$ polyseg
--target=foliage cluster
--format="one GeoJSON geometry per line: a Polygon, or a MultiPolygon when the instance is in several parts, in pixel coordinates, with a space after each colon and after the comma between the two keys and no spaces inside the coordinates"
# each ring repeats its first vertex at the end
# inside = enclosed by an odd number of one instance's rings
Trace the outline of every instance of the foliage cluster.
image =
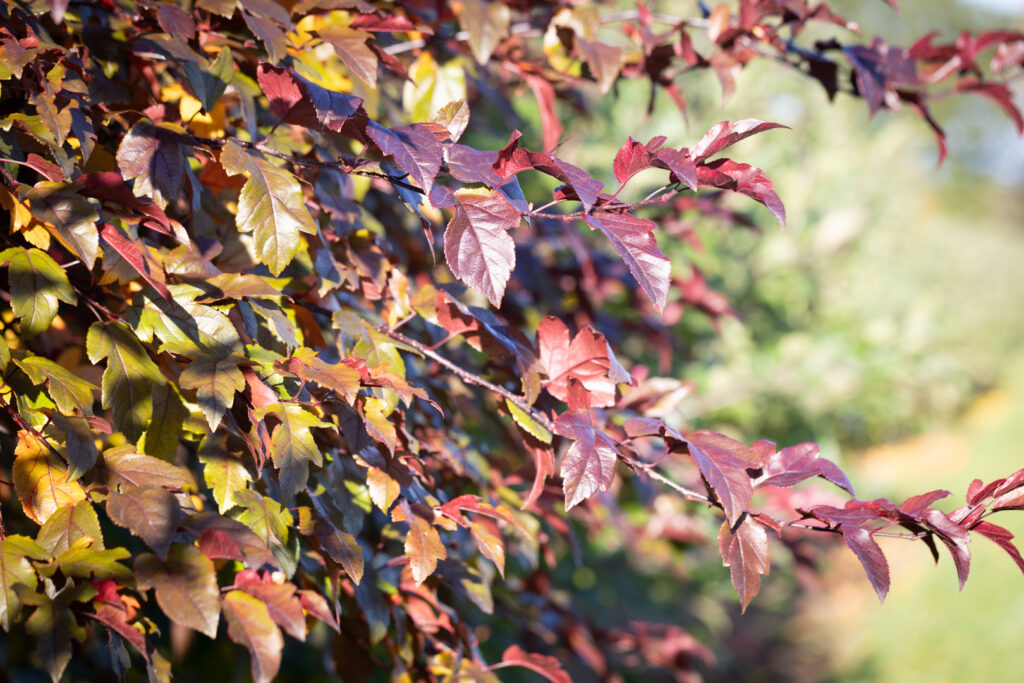
{"type": "Polygon", "coordinates": [[[638,6],[605,13],[593,5],[492,2],[374,4],[360,0],[226,0],[21,3],[7,0],[0,16],[0,197],[12,230],[1,256],[10,304],[0,356],[7,498],[0,535],[0,626],[31,635],[41,664],[58,681],[79,644],[106,635],[114,671],[130,666],[128,644],[153,681],[171,677],[162,631],[225,634],[248,651],[255,681],[275,678],[288,640],[326,640],[334,668],[347,680],[365,680],[382,668],[401,680],[496,680],[496,671],[521,666],[554,681],[569,680],[564,667],[606,676],[626,667],[661,668],[685,679],[709,652],[679,627],[640,622],[598,629],[552,586],[549,573],[573,554],[578,529],[663,537],[684,546],[702,542],[683,512],[641,521],[616,519],[616,497],[648,502],[667,489],[721,520],[716,543],[745,609],[770,568],[769,538],[782,549],[810,532],[839,535],[859,558],[880,598],[889,588],[888,566],[874,537],[896,533],[950,551],[962,586],[970,570],[969,540],[977,533],[997,543],[1024,569],[1010,533],[988,520],[991,512],[1024,507],[1024,471],[968,489],[967,505],[948,514],[932,506],[949,492],[934,490],[899,503],[858,500],[844,473],[808,443],[782,448],[670,423],[688,383],[621,360],[614,350],[628,336],[643,335],[655,357],[678,353],[671,331],[686,308],[719,317],[729,306],[698,277],[680,278],[656,239],[694,239],[679,217],[695,212],[744,225],[727,198],[738,193],[758,201],[783,225],[786,210],[763,171],[723,155],[734,143],[781,126],[755,119],[719,123],[687,148],[627,139],[611,162],[614,191],[560,155],[560,102],[583,108],[587,94],[612,92],[620,79],[640,79],[687,111],[679,74],[710,68],[728,96],[743,65],[765,57],[806,73],[833,96],[841,91],[863,97],[871,111],[909,107],[933,129],[942,155],[945,136],[928,109],[933,97],[971,93],[992,99],[1024,129],[1006,84],[1024,65],[1024,35],[1004,31],[962,36],[948,45],[926,36],[908,49],[850,38],[850,24],[820,3],[743,0],[681,18],[638,6]],[[535,97],[543,124],[542,152],[528,149],[514,129],[500,151],[460,143],[474,113],[505,110],[518,90],[535,97]],[[819,476],[850,496],[815,500],[793,486],[819,476]],[[660,186],[638,199],[628,185],[640,173],[660,173],[660,186]],[[837,26],[837,37],[800,43],[806,25],[837,26]],[[519,177],[544,176],[558,186],[541,195],[519,177]]]}

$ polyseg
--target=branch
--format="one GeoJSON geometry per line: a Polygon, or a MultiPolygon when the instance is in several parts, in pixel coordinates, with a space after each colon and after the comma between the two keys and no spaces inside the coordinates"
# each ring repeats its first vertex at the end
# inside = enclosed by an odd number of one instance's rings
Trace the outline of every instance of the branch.
{"type": "Polygon", "coordinates": [[[525,398],[487,380],[445,358],[429,347],[399,332],[390,329],[383,325],[368,323],[377,331],[392,339],[415,349],[423,355],[433,360],[454,373],[466,383],[482,387],[509,400],[528,413],[536,421],[546,428],[549,432],[554,432],[554,423],[545,414],[528,403],[525,398]]]}

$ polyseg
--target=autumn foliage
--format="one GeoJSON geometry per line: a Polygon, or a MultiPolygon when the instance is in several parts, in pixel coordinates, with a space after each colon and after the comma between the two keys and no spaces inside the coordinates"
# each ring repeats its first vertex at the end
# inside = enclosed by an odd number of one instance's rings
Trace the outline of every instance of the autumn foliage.
{"type": "Polygon", "coordinates": [[[608,631],[587,622],[548,578],[584,534],[607,529],[616,497],[648,502],[661,490],[686,501],[686,514],[721,520],[716,544],[744,609],[755,597],[776,553],[785,553],[795,537],[839,535],[859,559],[880,599],[889,590],[889,570],[875,537],[897,533],[952,556],[962,586],[970,570],[969,542],[978,535],[1001,546],[1024,572],[1024,558],[991,513],[1024,508],[1024,472],[970,486],[965,505],[948,514],[932,506],[949,492],[931,491],[902,502],[859,500],[845,474],[812,444],[745,443],[673,420],[673,408],[690,390],[682,378],[657,376],[657,358],[673,356],[672,326],[686,309],[713,317],[727,312],[714,292],[682,277],[663,251],[668,223],[692,212],[766,211],[783,225],[786,211],[766,172],[731,157],[733,144],[753,135],[785,135],[777,124],[751,119],[719,124],[676,148],[664,137],[622,141],[608,187],[559,153],[570,105],[614,93],[620,79],[640,79],[686,114],[685,72],[710,68],[728,97],[744,64],[766,58],[805,73],[829,93],[862,97],[869,111],[907,109],[934,130],[941,159],[945,135],[928,108],[934,96],[987,96],[1024,128],[1006,83],[1024,66],[1024,35],[1000,31],[896,47],[860,36],[826,5],[798,0],[703,4],[695,16],[666,16],[640,3],[626,11],[570,3],[211,0],[23,3],[7,0],[0,10],[0,196],[9,230],[0,258],[6,284],[0,401],[3,522],[0,528],[0,627],[29,637],[41,665],[58,681],[75,655],[106,643],[115,672],[136,664],[154,681],[170,679],[169,630],[227,637],[249,652],[253,679],[268,682],[281,671],[285,643],[316,638],[344,680],[365,680],[386,669],[398,680],[495,680],[503,668],[525,668],[558,683],[577,670],[606,678],[631,665],[624,652],[684,679],[711,661],[708,649],[676,626],[636,621],[608,631]],[[513,98],[533,99],[543,134],[532,147],[510,126],[494,149],[474,147],[474,130],[493,129],[513,98]],[[815,477],[835,486],[828,503],[810,504],[792,488],[815,477]],[[633,335],[652,340],[651,358],[625,358],[617,346],[633,335]],[[480,641],[481,614],[502,624],[505,643],[480,641]],[[801,42],[810,26],[833,26],[835,38],[801,42]],[[635,175],[654,170],[659,183],[638,194],[635,175]]]}

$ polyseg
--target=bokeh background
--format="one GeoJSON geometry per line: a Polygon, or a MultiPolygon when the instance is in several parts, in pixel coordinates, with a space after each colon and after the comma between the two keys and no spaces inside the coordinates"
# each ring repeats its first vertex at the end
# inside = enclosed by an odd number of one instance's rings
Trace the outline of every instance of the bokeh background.
{"type": "MultiPolygon", "coordinates": [[[[608,161],[627,134],[642,140],[661,133],[674,145],[690,145],[715,122],[752,117],[788,124],[792,130],[768,132],[738,144],[730,156],[765,169],[786,205],[789,225],[781,232],[767,211],[738,196],[761,230],[728,228],[712,219],[695,220],[705,251],[659,236],[659,243],[676,262],[694,264],[737,312],[714,323],[697,311],[685,313],[677,328],[688,349],[672,372],[696,383],[700,391],[673,418],[751,441],[762,436],[784,445],[812,439],[849,472],[862,500],[885,496],[896,500],[937,487],[952,491],[943,509],[958,507],[973,476],[991,480],[1024,467],[1024,184],[1024,145],[1010,120],[990,101],[962,96],[938,102],[933,111],[948,133],[949,158],[940,167],[932,131],[913,113],[883,111],[871,118],[863,102],[841,94],[831,103],[817,83],[776,65],[759,62],[738,76],[735,96],[724,105],[713,73],[684,76],[679,82],[689,102],[687,122],[667,96],[647,115],[647,88],[620,83],[617,99],[597,105],[588,117],[572,116],[561,155],[611,183],[608,161]]],[[[596,538],[587,546],[584,566],[566,570],[564,578],[597,618],[672,620],[714,646],[717,666],[706,675],[712,680],[863,681],[990,681],[1019,679],[1024,579],[1008,556],[981,538],[972,543],[972,576],[961,593],[947,555],[935,567],[924,545],[882,538],[891,562],[893,591],[881,607],[855,558],[843,547],[826,553],[817,581],[775,552],[782,570],[771,574],[749,612],[741,618],[725,573],[711,555],[689,554],[682,564],[669,547],[646,546],[647,564],[639,564],[611,538],[596,538]]],[[[904,47],[931,30],[950,40],[963,30],[1024,29],[1024,2],[1012,0],[901,1],[902,19],[883,2],[834,0],[833,9],[858,23],[864,33],[904,47]]],[[[531,144],[539,146],[540,129],[532,99],[525,97],[516,106],[531,144]]],[[[693,2],[655,3],[665,13],[692,13],[693,2]]],[[[1020,538],[1024,524],[1007,512],[1001,520],[1020,538]]],[[[844,35],[830,27],[822,35],[844,35]]]]}

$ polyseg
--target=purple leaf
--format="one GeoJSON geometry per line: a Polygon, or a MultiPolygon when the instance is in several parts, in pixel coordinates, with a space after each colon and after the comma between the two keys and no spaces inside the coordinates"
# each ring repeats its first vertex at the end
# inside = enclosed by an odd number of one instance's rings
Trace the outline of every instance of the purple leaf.
{"type": "Polygon", "coordinates": [[[384,154],[391,155],[402,169],[418,184],[425,194],[429,194],[442,163],[444,150],[442,144],[426,126],[415,124],[388,129],[371,120],[366,129],[367,134],[378,146],[384,154]]]}
{"type": "Polygon", "coordinates": [[[528,157],[533,168],[552,176],[565,183],[575,196],[583,205],[585,211],[589,212],[597,200],[599,192],[603,187],[603,183],[593,178],[580,168],[552,156],[532,152],[528,152],[528,157]]]}
{"type": "Polygon", "coordinates": [[[633,175],[652,167],[652,157],[647,147],[641,144],[630,137],[619,150],[613,162],[613,172],[617,181],[623,186],[633,175]]]}
{"type": "Polygon", "coordinates": [[[654,223],[647,219],[642,219],[629,214],[601,213],[585,216],[585,221],[591,228],[600,230],[627,264],[631,272],[659,312],[663,311],[667,301],[671,271],[671,262],[660,250],[653,235],[654,223]]]}
{"type": "Polygon", "coordinates": [[[731,124],[727,121],[720,122],[710,129],[694,147],[690,149],[689,156],[695,163],[699,163],[714,155],[733,144],[743,139],[764,131],[779,128],[788,128],[784,125],[755,119],[745,119],[731,124]]]}
{"type": "Polygon", "coordinates": [[[461,182],[468,183],[482,183],[491,187],[498,185],[501,179],[493,168],[498,159],[497,152],[486,150],[479,150],[460,144],[453,144],[447,147],[447,159],[449,170],[452,176],[461,182]]]}
{"type": "Polygon", "coordinates": [[[992,541],[1010,555],[1020,570],[1024,573],[1024,558],[1013,543],[1013,534],[1004,528],[989,522],[980,522],[971,529],[992,541]]]}
{"type": "Polygon", "coordinates": [[[749,504],[753,491],[751,477],[746,470],[761,466],[752,455],[749,447],[742,443],[720,434],[706,430],[694,431],[683,434],[688,451],[721,504],[730,526],[734,526],[749,504]]]}
{"type": "Polygon", "coordinates": [[[954,522],[942,511],[934,509],[929,509],[922,514],[922,519],[927,526],[937,532],[938,537],[949,549],[957,571],[961,591],[970,571],[970,552],[967,545],[970,541],[970,535],[968,531],[954,522]]]}
{"type": "Polygon", "coordinates": [[[653,162],[654,166],[668,170],[681,182],[691,189],[696,190],[698,186],[698,179],[696,165],[686,149],[675,149],[670,148],[657,150],[653,162]]]}
{"type": "Polygon", "coordinates": [[[723,561],[723,565],[730,568],[731,579],[740,599],[741,608],[744,612],[752,599],[759,592],[761,581],[759,576],[769,574],[770,564],[766,530],[749,517],[745,517],[734,532],[728,522],[723,522],[718,535],[719,548],[723,561]]]}
{"type": "Polygon", "coordinates": [[[785,227],[785,209],[770,180],[765,177],[760,169],[727,159],[720,159],[697,167],[699,183],[703,186],[710,186],[742,193],[765,205],[777,220],[781,227],[785,227]]]}
{"type": "Polygon", "coordinates": [[[763,462],[763,473],[755,482],[755,487],[770,486],[789,487],[813,477],[819,476],[846,490],[851,496],[855,495],[852,485],[839,467],[830,461],[819,458],[819,448],[817,444],[808,442],[788,447],[771,454],[763,462]]]}

